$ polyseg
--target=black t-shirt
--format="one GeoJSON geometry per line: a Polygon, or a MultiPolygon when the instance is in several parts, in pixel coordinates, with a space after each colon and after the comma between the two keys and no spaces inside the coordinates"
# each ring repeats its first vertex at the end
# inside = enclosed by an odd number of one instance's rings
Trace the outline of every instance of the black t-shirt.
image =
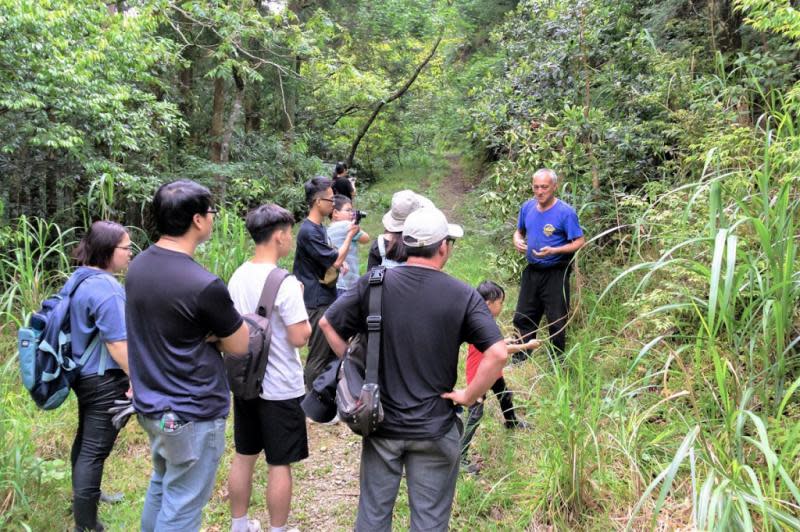
{"type": "Polygon", "coordinates": [[[137,412],[150,417],[158,417],[166,410],[173,410],[182,419],[193,421],[217,419],[228,415],[229,409],[229,389],[221,355],[214,345],[205,341],[207,336],[228,337],[239,329],[243,320],[234,307],[225,284],[186,254],[169,250],[153,245],[140,254],[130,265],[126,279],[126,318],[128,349],[132,386],[135,391],[133,401],[137,412]]]}
{"type": "Polygon", "coordinates": [[[333,180],[332,189],[334,194],[338,194],[343,195],[347,197],[352,200],[353,198],[354,188],[351,181],[346,177],[338,177],[333,180]]]}
{"type": "MultiPolygon", "coordinates": [[[[379,382],[385,417],[375,436],[396,439],[437,439],[448,432],[457,416],[452,402],[439,396],[453,389],[457,379],[459,348],[465,341],[484,351],[503,338],[485,302],[474,288],[440,271],[417,266],[403,265],[386,271],[382,299],[383,333],[380,361],[379,382]]],[[[343,294],[325,313],[326,318],[341,337],[349,338],[358,332],[365,332],[368,312],[368,274],[360,278],[355,289],[343,294]]]]}
{"type": "Polygon", "coordinates": [[[296,249],[293,267],[293,274],[304,284],[304,302],[307,309],[312,310],[322,306],[330,305],[336,298],[336,288],[322,285],[319,280],[324,278],[325,271],[332,266],[338,256],[338,250],[330,245],[325,227],[305,219],[301,225],[296,241],[296,249]]]}

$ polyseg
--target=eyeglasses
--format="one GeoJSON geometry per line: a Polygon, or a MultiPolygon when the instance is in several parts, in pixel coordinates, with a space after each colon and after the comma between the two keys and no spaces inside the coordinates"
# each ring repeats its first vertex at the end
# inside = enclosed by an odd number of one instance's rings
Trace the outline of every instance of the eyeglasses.
{"type": "Polygon", "coordinates": [[[205,212],[208,214],[216,214],[220,211],[219,210],[214,208],[210,208],[205,212]]]}
{"type": "Polygon", "coordinates": [[[331,198],[318,198],[319,201],[326,201],[332,203],[334,203],[334,200],[331,198]]]}
{"type": "Polygon", "coordinates": [[[133,248],[132,244],[127,246],[116,246],[116,249],[120,249],[128,251],[131,251],[133,248]]]}
{"type": "Polygon", "coordinates": [[[455,246],[454,245],[456,241],[456,240],[452,238],[446,238],[445,241],[447,244],[455,246]]]}

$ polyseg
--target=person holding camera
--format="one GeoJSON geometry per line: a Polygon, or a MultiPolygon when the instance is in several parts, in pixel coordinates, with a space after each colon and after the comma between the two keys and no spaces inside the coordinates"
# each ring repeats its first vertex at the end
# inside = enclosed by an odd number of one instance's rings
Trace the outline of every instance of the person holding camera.
{"type": "MultiPolygon", "coordinates": [[[[384,419],[374,432],[363,439],[360,470],[360,492],[355,531],[392,531],[392,513],[404,469],[407,482],[411,530],[447,531],[459,469],[461,426],[453,403],[471,405],[488,390],[500,375],[508,355],[503,337],[485,302],[475,289],[443,272],[456,240],[463,235],[462,227],[448,223],[444,214],[436,208],[422,208],[411,213],[405,220],[402,236],[408,255],[407,263],[385,271],[382,290],[382,341],[378,379],[384,419]],[[473,379],[466,389],[453,390],[457,380],[459,348],[464,341],[474,345],[485,354],[473,379]]],[[[346,340],[358,333],[366,333],[370,275],[365,275],[329,308],[319,324],[333,349],[341,358],[347,347],[346,340]]]]}
{"type": "Polygon", "coordinates": [[[359,231],[359,226],[351,223],[340,246],[335,249],[331,244],[323,220],[330,217],[334,209],[334,196],[330,179],[319,176],[307,181],[304,186],[306,200],[309,207],[309,214],[302,223],[297,235],[296,248],[292,274],[304,285],[304,301],[312,328],[304,374],[306,389],[310,390],[315,379],[336,356],[330,348],[318,326],[319,321],[327,309],[336,299],[336,285],[339,274],[348,272],[345,261],[353,239],[359,231]]]}
{"type": "MultiPolygon", "coordinates": [[[[337,194],[334,197],[334,205],[331,217],[332,222],[327,229],[328,236],[333,246],[338,248],[343,244],[346,236],[353,222],[357,225],[366,214],[364,211],[354,210],[351,199],[343,195],[337,194]]],[[[368,243],[370,238],[367,232],[361,230],[351,238],[353,239],[345,260],[349,271],[340,274],[336,284],[337,298],[353,286],[358,279],[360,269],[358,253],[358,244],[368,243]]]]}

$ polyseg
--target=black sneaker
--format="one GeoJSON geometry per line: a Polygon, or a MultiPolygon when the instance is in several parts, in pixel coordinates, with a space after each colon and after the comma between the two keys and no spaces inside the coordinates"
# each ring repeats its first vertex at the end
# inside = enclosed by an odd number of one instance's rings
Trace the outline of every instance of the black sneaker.
{"type": "Polygon", "coordinates": [[[109,493],[107,492],[101,491],[99,502],[103,503],[112,504],[116,504],[124,500],[124,494],[120,492],[113,492],[109,493]]]}
{"type": "Polygon", "coordinates": [[[475,476],[479,474],[481,467],[477,464],[473,463],[469,461],[463,461],[463,459],[460,463],[460,470],[465,473],[475,476]]]}
{"type": "Polygon", "coordinates": [[[531,426],[523,420],[516,419],[518,420],[510,420],[505,422],[505,428],[512,430],[530,430],[531,426]]]}
{"type": "Polygon", "coordinates": [[[523,363],[528,360],[528,354],[522,350],[521,352],[517,352],[512,354],[511,359],[511,365],[515,365],[523,363]]]}

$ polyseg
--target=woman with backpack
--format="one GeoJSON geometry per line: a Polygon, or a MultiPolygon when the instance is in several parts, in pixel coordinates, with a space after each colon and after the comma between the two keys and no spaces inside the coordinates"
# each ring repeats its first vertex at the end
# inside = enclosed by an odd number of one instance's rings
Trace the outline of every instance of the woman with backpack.
{"type": "Polygon", "coordinates": [[[72,386],[78,401],[79,423],[71,453],[73,500],[73,514],[77,531],[104,531],[104,526],[97,519],[98,505],[101,494],[100,488],[104,463],[111,451],[119,431],[112,423],[112,414],[109,409],[116,406],[114,400],[125,400],[129,389],[127,343],[125,320],[125,289],[113,276],[127,269],[131,256],[131,240],[124,226],[110,221],[96,221],[82,239],[72,255],[79,266],[66,284],[79,283],[70,301],[70,325],[73,359],[80,364],[79,375],[72,386]]]}
{"type": "Polygon", "coordinates": [[[384,233],[378,236],[369,249],[367,268],[368,271],[378,265],[382,265],[388,268],[393,268],[405,262],[407,258],[404,245],[401,239],[404,221],[410,213],[422,207],[434,207],[433,203],[428,199],[410,190],[403,190],[393,194],[390,210],[383,216],[382,221],[384,228],[384,233]]]}

